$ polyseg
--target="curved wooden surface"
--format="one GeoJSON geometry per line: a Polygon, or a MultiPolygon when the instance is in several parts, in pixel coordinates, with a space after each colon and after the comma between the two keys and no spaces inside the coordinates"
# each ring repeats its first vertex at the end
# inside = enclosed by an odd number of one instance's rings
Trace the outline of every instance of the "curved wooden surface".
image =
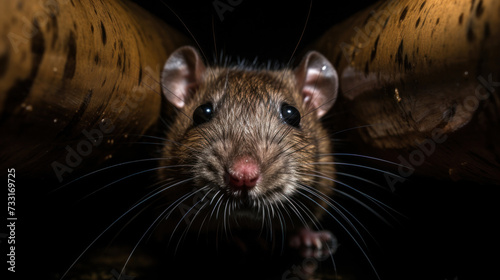
{"type": "MultiPolygon", "coordinates": [[[[410,167],[410,171],[401,169],[399,173],[403,175],[417,173],[440,178],[463,179],[486,183],[500,183],[500,160],[499,101],[497,91],[500,87],[500,2],[492,0],[465,1],[409,0],[397,1],[392,0],[380,2],[333,27],[310,47],[326,55],[338,70],[342,95],[336,107],[348,112],[346,128],[359,127],[353,135],[364,152],[386,158],[410,167]]],[[[132,3],[124,1],[20,1],[0,1],[1,16],[0,25],[0,165],[4,168],[15,167],[34,177],[47,176],[62,180],[75,169],[111,158],[121,143],[132,142],[158,119],[160,108],[160,89],[157,81],[163,63],[172,51],[188,42],[185,38],[132,3]]]]}
{"type": "Polygon", "coordinates": [[[329,30],[310,47],[324,54],[331,60],[339,73],[342,98],[346,101],[336,108],[348,111],[349,127],[360,127],[354,137],[359,137],[360,144],[366,152],[380,156],[410,167],[413,170],[400,170],[400,176],[415,173],[442,178],[463,179],[486,183],[500,183],[500,104],[498,93],[500,84],[500,2],[493,0],[467,1],[410,0],[396,1],[391,0],[379,2],[329,30]]]}
{"type": "Polygon", "coordinates": [[[133,3],[127,1],[109,0],[105,1],[51,0],[46,1],[21,0],[17,1],[0,1],[0,115],[0,165],[4,168],[17,168],[21,172],[35,176],[56,176],[60,182],[76,168],[111,158],[118,144],[136,139],[157,121],[160,109],[160,72],[169,54],[188,41],[183,36],[133,3]]]}

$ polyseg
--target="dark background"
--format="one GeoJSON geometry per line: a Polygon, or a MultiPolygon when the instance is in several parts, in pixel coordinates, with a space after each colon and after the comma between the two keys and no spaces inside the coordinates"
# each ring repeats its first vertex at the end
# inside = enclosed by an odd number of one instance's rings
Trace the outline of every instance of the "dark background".
{"type": "Polygon", "coordinates": [[[225,0],[213,1],[214,0],[200,1],[186,0],[188,1],[134,1],[199,43],[199,47],[209,59],[222,52],[226,55],[242,57],[250,59],[257,57],[263,62],[269,59],[286,62],[291,58],[295,48],[301,49],[309,43],[316,39],[330,27],[377,1],[371,0],[337,1],[259,1],[241,0],[229,1],[225,0]],[[224,3],[233,9],[218,13],[213,3],[224,3]],[[230,2],[240,3],[231,7],[230,2]],[[223,16],[222,21],[219,15],[223,16]]]}
{"type": "MultiPolygon", "coordinates": [[[[495,248],[498,248],[496,222],[500,211],[500,203],[496,203],[498,186],[485,186],[470,182],[437,181],[430,178],[420,178],[413,176],[394,190],[384,191],[374,190],[373,185],[340,176],[341,180],[371,195],[399,211],[404,217],[389,211],[396,219],[369,203],[365,197],[355,196],[378,211],[388,222],[389,226],[360,205],[347,199],[341,202],[367,227],[368,232],[361,232],[367,243],[367,251],[382,279],[478,279],[495,276],[495,248]]],[[[305,47],[323,34],[328,28],[377,2],[372,0],[330,1],[254,1],[244,0],[231,11],[224,11],[222,22],[213,5],[214,1],[167,1],[171,11],[162,3],[149,3],[137,2],[185,34],[191,34],[209,59],[215,54],[223,53],[229,56],[243,57],[251,60],[257,57],[262,61],[275,60],[286,63],[292,58],[295,48],[297,57],[305,47]]],[[[338,270],[345,273],[345,278],[368,279],[376,278],[364,257],[346,234],[338,230],[342,244],[336,257],[338,270]]],[[[341,172],[352,173],[374,181],[383,186],[388,186],[382,174],[361,169],[339,167],[341,172]]],[[[350,144],[349,135],[338,135],[343,140],[337,143],[337,151],[356,153],[357,147],[350,144]]],[[[342,107],[331,116],[342,121],[342,107]]],[[[363,165],[376,166],[380,163],[372,161],[360,161],[363,165]]],[[[350,156],[338,159],[357,164],[350,156]]],[[[331,227],[339,229],[329,218],[325,220],[331,227]]],[[[384,169],[397,173],[393,167],[387,165],[384,169]]]]}
{"type": "MultiPolygon", "coordinates": [[[[368,198],[339,185],[340,190],[348,192],[381,215],[381,219],[352,199],[335,197],[366,229],[357,224],[359,233],[367,243],[361,246],[373,264],[381,279],[437,279],[441,280],[488,279],[495,275],[498,238],[498,214],[500,209],[494,186],[483,186],[468,182],[452,182],[413,177],[390,190],[382,173],[360,168],[339,166],[339,171],[354,174],[379,184],[381,188],[357,179],[339,176],[339,180],[369,195],[399,212],[380,207],[368,198]]],[[[80,178],[84,174],[73,174],[80,179],[54,193],[48,193],[42,186],[45,182],[37,178],[20,178],[18,186],[29,186],[36,191],[30,192],[18,188],[19,225],[18,232],[18,269],[41,279],[58,279],[91,242],[145,193],[144,188],[155,181],[153,175],[143,174],[115,183],[87,198],[88,194],[139,170],[156,167],[154,163],[148,164],[142,163],[108,170],[80,178]]],[[[222,52],[227,56],[288,62],[297,46],[296,57],[303,48],[317,38],[331,26],[367,7],[376,1],[311,1],[279,1],[256,1],[244,0],[231,11],[224,12],[222,22],[213,6],[213,1],[164,1],[140,1],[136,2],[175,28],[198,42],[201,49],[209,59],[222,52]]],[[[175,261],[166,257],[170,263],[139,269],[139,279],[168,279],[191,274],[206,278],[230,273],[237,279],[252,271],[259,280],[275,274],[280,280],[286,270],[303,262],[287,250],[285,256],[271,260],[255,255],[224,254],[224,248],[217,256],[195,244],[188,244],[175,261]]],[[[126,255],[152,220],[143,214],[131,223],[119,222],[94,245],[82,258],[82,263],[74,267],[71,274],[81,276],[68,279],[111,279],[110,268],[120,271],[123,260],[103,257],[114,250],[123,246],[126,255]],[[104,276],[97,278],[96,270],[103,270],[104,276]]],[[[336,234],[341,245],[334,257],[336,267],[328,260],[320,263],[318,279],[376,279],[375,272],[360,249],[333,219],[326,217],[323,225],[336,234]]],[[[155,153],[153,145],[137,145],[114,159],[114,164],[144,157],[155,153]]],[[[356,153],[358,148],[349,142],[349,135],[339,134],[335,151],[356,153]]],[[[376,161],[356,160],[351,157],[344,157],[337,160],[397,172],[395,167],[388,166],[380,167],[376,161]]],[[[158,252],[146,246],[146,254],[156,256],[158,252]]],[[[342,110],[332,118],[342,120],[342,110]]],[[[289,275],[287,279],[301,279],[296,275],[289,275]]]]}

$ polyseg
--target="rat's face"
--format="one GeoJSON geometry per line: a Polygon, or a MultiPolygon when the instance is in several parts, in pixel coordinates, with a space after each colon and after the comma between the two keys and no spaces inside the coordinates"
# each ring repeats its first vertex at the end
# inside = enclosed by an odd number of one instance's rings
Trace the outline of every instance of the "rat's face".
{"type": "MultiPolygon", "coordinates": [[[[229,213],[232,218],[248,217],[261,221],[264,217],[277,215],[300,218],[317,212],[314,205],[324,205],[319,197],[330,195],[333,182],[325,177],[333,178],[333,173],[330,143],[325,129],[320,125],[319,118],[334,101],[336,90],[329,96],[316,96],[314,88],[309,88],[312,79],[304,62],[296,71],[262,71],[222,68],[204,68],[194,50],[190,48],[182,48],[172,55],[166,65],[163,80],[167,99],[181,110],[166,137],[172,144],[167,144],[164,150],[165,159],[161,166],[173,166],[162,171],[161,177],[174,183],[185,180],[190,183],[176,188],[184,188],[184,193],[197,192],[202,195],[201,205],[210,213],[229,213]],[[178,90],[179,74],[191,72],[193,77],[185,78],[181,85],[187,86],[183,92],[178,90]],[[187,71],[178,65],[183,65],[192,70],[187,71]]],[[[317,76],[316,83],[324,86],[325,81],[317,76]]],[[[326,67],[332,66],[326,60],[326,67]]]]}

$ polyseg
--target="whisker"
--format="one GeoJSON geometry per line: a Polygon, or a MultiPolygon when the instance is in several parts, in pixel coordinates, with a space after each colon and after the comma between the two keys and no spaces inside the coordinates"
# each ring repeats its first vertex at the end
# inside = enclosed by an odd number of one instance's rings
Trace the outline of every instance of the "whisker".
{"type": "MultiPolygon", "coordinates": [[[[321,225],[320,221],[318,219],[312,212],[309,208],[304,205],[304,203],[299,200],[295,200],[292,196],[290,202],[292,202],[295,204],[299,204],[301,205],[297,205],[307,216],[311,221],[311,222],[315,229],[320,230],[324,229],[323,228],[321,225]]],[[[308,229],[310,227],[305,221],[305,219],[303,219],[303,223],[304,227],[308,229]]],[[[299,213],[300,216],[303,217],[302,214],[299,213]]]]}
{"type": "MultiPolygon", "coordinates": [[[[365,203],[355,197],[351,195],[346,192],[336,189],[336,193],[340,194],[356,202],[368,210],[384,222],[389,225],[390,225],[388,221],[381,215],[365,203]]],[[[339,204],[337,205],[342,208],[361,225],[366,232],[371,235],[369,232],[356,217],[349,212],[349,211],[339,204]]]]}
{"type": "Polygon", "coordinates": [[[355,216],[333,199],[320,192],[314,188],[311,187],[303,184],[300,184],[300,185],[304,191],[305,190],[323,201],[330,207],[336,211],[349,225],[352,229],[354,229],[356,233],[362,242],[366,247],[366,243],[367,244],[362,236],[360,231],[356,228],[355,224],[347,217],[345,213],[341,211],[338,207],[342,208],[351,217],[366,230],[362,224],[355,216]]]}
{"type": "Polygon", "coordinates": [[[279,206],[276,207],[276,208],[278,220],[279,220],[281,229],[281,254],[283,254],[284,250],[284,244],[286,227],[286,223],[285,223],[283,214],[281,211],[279,206]]]}
{"type": "Polygon", "coordinates": [[[312,8],[312,1],[310,1],[310,5],[308,11],[308,12],[304,26],[299,39],[295,47],[287,64],[288,65],[290,65],[291,61],[293,58],[300,44],[305,33],[306,29],[310,16],[310,15],[312,8]]]}
{"type": "MultiPolygon", "coordinates": [[[[168,219],[173,212],[184,200],[179,202],[179,200],[184,199],[187,195],[191,194],[191,192],[187,192],[189,193],[185,194],[179,198],[175,201],[174,202],[168,203],[167,209],[170,208],[172,208],[171,209],[164,218],[165,220],[168,219]]],[[[150,238],[153,233],[160,224],[161,223],[157,223],[157,224],[151,231],[151,233],[149,237],[147,238],[150,238]]],[[[199,176],[194,176],[196,177],[192,177],[193,180],[197,178],[199,176]]],[[[151,191],[154,192],[155,190],[151,191]]],[[[165,180],[170,180],[168,179],[167,179],[165,180]]]]}
{"type": "Polygon", "coordinates": [[[193,152],[199,152],[201,151],[195,148],[197,147],[192,147],[188,145],[175,141],[166,139],[162,141],[164,142],[151,142],[141,141],[131,142],[131,144],[142,144],[157,145],[166,146],[170,144],[185,148],[192,151],[193,152]]]}
{"type": "Polygon", "coordinates": [[[224,209],[223,218],[224,231],[226,235],[226,238],[230,239],[233,235],[230,228],[229,223],[229,212],[228,207],[231,201],[232,200],[226,199],[225,201],[225,205],[224,209]]]}
{"type": "MultiPolygon", "coordinates": [[[[195,191],[186,194],[182,197],[178,199],[168,207],[157,217],[140,238],[132,250],[125,262],[123,266],[120,274],[122,274],[136,249],[137,249],[140,243],[151,229],[163,216],[168,210],[172,211],[178,206],[174,206],[174,205],[178,205],[176,202],[180,200],[179,204],[180,202],[181,203],[187,199],[191,196],[197,193],[197,191],[195,191]]],[[[174,231],[175,233],[175,228],[174,231]]]]}
{"type": "MultiPolygon", "coordinates": [[[[345,226],[345,225],[338,220],[333,214],[320,204],[308,196],[299,191],[302,189],[307,190],[306,188],[300,188],[297,193],[301,193],[303,197],[307,198],[315,204],[322,209],[340,225],[344,230],[352,239],[355,244],[359,248],[377,277],[377,279],[381,279],[374,265],[365,251],[359,242],[345,226]]],[[[324,201],[324,199],[315,194],[315,193],[311,192],[311,194],[319,198],[324,201]]],[[[328,204],[332,204],[327,201],[325,201],[328,204]]]]}
{"type": "Polygon", "coordinates": [[[403,167],[407,168],[407,166],[391,161],[382,159],[380,158],[359,154],[347,153],[331,153],[329,154],[323,154],[319,156],[325,155],[340,156],[352,156],[365,158],[383,162],[401,167],[403,167]]]}
{"type": "Polygon", "coordinates": [[[191,37],[198,47],[198,48],[202,54],[205,59],[206,60],[208,61],[207,57],[204,53],[199,43],[196,39],[196,38],[192,33],[185,23],[177,13],[166,3],[162,0],[159,1],[165,6],[174,14],[184,27],[190,35],[191,37]]]}
{"type": "Polygon", "coordinates": [[[371,127],[378,125],[382,125],[380,124],[370,124],[368,125],[364,125],[353,127],[346,129],[345,129],[338,131],[332,133],[331,136],[333,136],[337,134],[349,131],[358,129],[362,128],[371,127]]]}
{"type": "Polygon", "coordinates": [[[354,178],[359,180],[370,184],[378,187],[382,189],[387,190],[385,187],[372,181],[359,176],[347,173],[336,171],[338,172],[335,172],[336,175],[349,177],[354,178]]]}
{"type": "MultiPolygon", "coordinates": [[[[174,228],[173,230],[170,238],[168,244],[169,245],[177,229],[182,222],[191,211],[193,209],[202,201],[200,200],[199,200],[191,207],[188,210],[178,222],[174,228]]],[[[197,191],[192,191],[188,194],[191,194],[177,204],[179,205],[185,201],[185,200],[194,195],[208,188],[208,186],[205,186],[205,187],[195,190],[197,191]]],[[[175,251],[176,253],[177,251],[177,246],[175,251]]],[[[173,208],[173,209],[177,208],[177,206],[173,208]]]]}
{"type": "Polygon", "coordinates": [[[127,135],[134,136],[135,136],[139,138],[149,138],[163,141],[168,141],[168,139],[167,138],[153,135],[139,134],[129,134],[127,135]]]}
{"type": "MultiPolygon", "coordinates": [[[[184,230],[180,237],[176,247],[174,251],[175,253],[177,252],[182,240],[184,240],[184,238],[188,232],[191,226],[198,215],[207,204],[208,202],[205,201],[200,207],[194,215],[193,217],[186,228],[184,230]]],[[[205,187],[196,192],[197,193],[205,190],[210,187],[206,186],[205,187]]],[[[197,204],[204,201],[201,199],[194,205],[193,205],[192,209],[194,209],[197,204]]],[[[188,213],[191,209],[185,214],[187,215],[188,213]]]]}
{"type": "Polygon", "coordinates": [[[356,164],[351,163],[339,162],[312,162],[314,163],[309,163],[307,164],[316,165],[328,164],[335,165],[341,165],[352,166],[362,168],[379,172],[385,174],[401,179],[406,179],[404,178],[391,172],[390,172],[372,167],[356,164]]]}
{"type": "Polygon", "coordinates": [[[220,206],[222,205],[221,201],[223,197],[223,195],[221,195],[214,207],[215,209],[216,207],[216,218],[218,221],[219,217],[218,219],[220,211],[218,210],[220,210],[220,206]]]}
{"type": "Polygon", "coordinates": [[[79,200],[83,200],[108,187],[119,182],[129,178],[135,176],[148,172],[154,171],[162,169],[174,168],[181,167],[192,167],[192,165],[174,165],[172,166],[164,166],[148,169],[131,174],[114,181],[96,190],[85,196],[81,199],[79,200]]]}
{"type": "Polygon", "coordinates": [[[128,226],[139,216],[146,210],[147,210],[149,206],[147,206],[142,209],[137,212],[139,213],[137,213],[133,216],[116,232],[114,236],[109,242],[109,244],[115,243],[114,242],[114,241],[123,231],[128,226]]]}
{"type": "Polygon", "coordinates": [[[268,223],[269,233],[268,239],[273,240],[273,235],[274,237],[273,230],[272,221],[272,217],[274,217],[274,210],[270,204],[267,204],[267,208],[268,212],[267,219],[268,223]]]}
{"type": "Polygon", "coordinates": [[[142,204],[159,194],[171,188],[190,181],[194,179],[193,178],[189,178],[189,179],[184,180],[166,187],[156,192],[132,207],[120,216],[98,235],[83,251],[63,274],[60,279],[62,280],[68,273],[72,268],[81,258],[101,237],[103,235],[120,220],[132,211],[142,204]]]}
{"type": "MultiPolygon", "coordinates": [[[[401,215],[399,212],[389,206],[377,199],[376,199],[369,195],[347,184],[332,178],[323,175],[300,173],[307,176],[310,176],[325,179],[331,181],[346,187],[358,193],[367,198],[371,201],[376,205],[389,214],[386,209],[389,209],[390,210],[401,215]],[[384,207],[386,208],[385,210],[384,207]]],[[[339,190],[331,187],[333,190],[338,192],[339,190]]],[[[369,206],[368,208],[372,211],[373,211],[369,206]]],[[[377,216],[379,215],[378,213],[377,216]]]]}
{"type": "MultiPolygon", "coordinates": [[[[198,239],[201,235],[201,231],[203,228],[203,226],[206,220],[209,216],[209,212],[208,211],[205,215],[205,216],[201,224],[200,225],[198,233],[198,239]]],[[[208,205],[210,205],[209,201],[208,203],[207,201],[208,205]]]]}
{"type": "MultiPolygon", "coordinates": [[[[293,202],[292,199],[288,198],[288,196],[284,195],[285,196],[281,196],[290,204],[288,204],[291,210],[299,220],[306,228],[307,224],[307,223],[304,218],[299,211],[296,206],[293,202]]],[[[296,227],[293,225],[293,221],[290,215],[287,210],[287,212],[289,216],[292,221],[292,227],[296,227]]]]}
{"type": "Polygon", "coordinates": [[[265,204],[263,207],[264,202],[260,202],[261,198],[259,198],[258,209],[262,214],[262,219],[261,228],[259,234],[259,236],[261,236],[264,230],[265,226],[265,220],[266,222],[265,215],[265,204]]]}
{"type": "Polygon", "coordinates": [[[160,157],[162,158],[151,158],[135,160],[120,163],[105,167],[91,172],[87,174],[81,176],[55,189],[50,191],[49,193],[52,193],[57,191],[75,182],[87,177],[106,170],[120,166],[125,165],[142,162],[151,161],[157,161],[161,160],[170,159],[171,158],[160,157]]]}
{"type": "MultiPolygon", "coordinates": [[[[309,208],[305,206],[303,202],[297,199],[296,203],[300,203],[302,206],[298,205],[304,212],[308,212],[307,215],[311,220],[312,226],[318,231],[324,230],[324,229],[321,225],[320,221],[318,219],[312,212],[309,208]]],[[[332,253],[330,256],[335,273],[337,277],[337,273],[336,264],[332,253]]],[[[333,248],[330,248],[329,244],[325,244],[327,248],[328,252],[333,252],[333,248]]],[[[310,227],[306,224],[304,224],[304,228],[309,229],[310,227]]]]}

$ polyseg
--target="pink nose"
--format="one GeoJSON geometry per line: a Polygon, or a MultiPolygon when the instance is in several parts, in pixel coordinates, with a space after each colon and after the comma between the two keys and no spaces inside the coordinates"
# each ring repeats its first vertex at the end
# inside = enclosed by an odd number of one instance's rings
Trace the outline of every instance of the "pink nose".
{"type": "Polygon", "coordinates": [[[230,188],[234,191],[249,190],[255,187],[260,177],[260,173],[259,166],[253,158],[249,156],[245,156],[237,159],[229,170],[229,180],[228,184],[230,188]]]}

